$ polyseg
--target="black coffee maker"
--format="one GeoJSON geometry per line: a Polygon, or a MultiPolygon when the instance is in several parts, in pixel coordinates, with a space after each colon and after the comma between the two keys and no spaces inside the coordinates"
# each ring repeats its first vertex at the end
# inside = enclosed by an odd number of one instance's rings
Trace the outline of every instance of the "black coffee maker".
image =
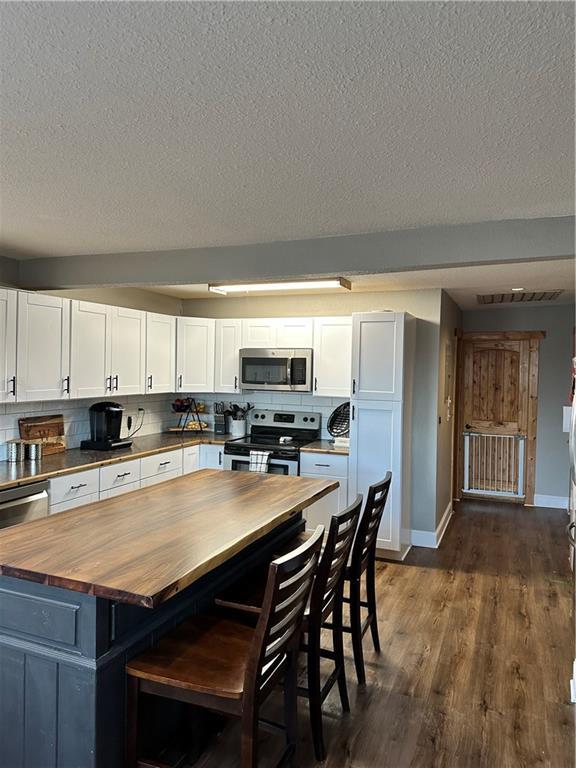
{"type": "Polygon", "coordinates": [[[81,441],[81,449],[103,450],[104,451],[125,448],[129,448],[132,444],[132,440],[120,439],[120,434],[124,409],[122,405],[114,402],[99,402],[92,405],[89,409],[91,439],[81,441]]]}

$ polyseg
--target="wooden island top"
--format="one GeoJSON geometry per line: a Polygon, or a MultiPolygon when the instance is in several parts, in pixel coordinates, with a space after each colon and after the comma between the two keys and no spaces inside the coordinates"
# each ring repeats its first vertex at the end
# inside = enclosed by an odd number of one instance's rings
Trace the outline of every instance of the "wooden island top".
{"type": "Polygon", "coordinates": [[[335,480],[216,470],[201,471],[161,484],[0,531],[0,574],[146,607],[153,608],[182,590],[339,486],[335,480]]]}

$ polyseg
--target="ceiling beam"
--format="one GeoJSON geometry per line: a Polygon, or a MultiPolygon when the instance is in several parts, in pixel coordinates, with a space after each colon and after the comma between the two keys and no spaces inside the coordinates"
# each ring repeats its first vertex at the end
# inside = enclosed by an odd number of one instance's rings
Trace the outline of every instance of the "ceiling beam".
{"type": "Polygon", "coordinates": [[[32,289],[55,289],[113,285],[139,286],[205,283],[223,281],[248,281],[341,275],[346,276],[415,270],[566,258],[574,255],[574,216],[499,221],[449,226],[425,227],[415,229],[238,246],[187,249],[164,251],[103,254],[66,257],[33,258],[19,262],[19,286],[32,289]]]}

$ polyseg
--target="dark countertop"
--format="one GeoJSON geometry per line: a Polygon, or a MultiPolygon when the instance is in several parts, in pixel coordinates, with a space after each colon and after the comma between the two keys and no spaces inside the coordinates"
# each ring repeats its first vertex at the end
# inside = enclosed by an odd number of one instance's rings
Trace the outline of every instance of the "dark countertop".
{"type": "Polygon", "coordinates": [[[41,480],[49,479],[57,476],[117,463],[132,459],[180,448],[203,444],[212,444],[223,445],[230,436],[222,435],[215,435],[211,432],[204,433],[188,432],[183,435],[179,433],[161,433],[134,438],[131,448],[127,450],[103,451],[72,449],[61,453],[48,455],[39,462],[30,462],[14,463],[5,461],[0,463],[0,489],[18,486],[41,480]]]}
{"type": "Polygon", "coordinates": [[[332,453],[349,456],[349,447],[335,446],[331,440],[319,440],[308,444],[301,448],[301,452],[320,453],[332,453]]]}
{"type": "Polygon", "coordinates": [[[154,607],[182,590],[338,487],[338,480],[280,476],[268,474],[205,469],[173,480],[169,483],[156,485],[0,531],[0,574],[146,607],[154,607]]]}

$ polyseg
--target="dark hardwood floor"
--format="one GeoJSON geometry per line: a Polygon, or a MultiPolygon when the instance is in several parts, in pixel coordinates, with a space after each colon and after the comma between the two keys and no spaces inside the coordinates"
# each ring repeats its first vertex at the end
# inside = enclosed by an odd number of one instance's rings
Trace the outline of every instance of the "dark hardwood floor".
{"type": "MultiPolygon", "coordinates": [[[[461,503],[439,550],[413,549],[403,564],[381,563],[378,574],[379,623],[382,646],[380,657],[371,652],[366,637],[367,687],[363,690],[356,687],[352,659],[347,658],[351,713],[341,718],[337,691],[333,691],[325,703],[328,756],[325,768],[520,768],[531,766],[574,768],[574,706],[569,704],[569,682],[574,651],[571,575],[567,560],[566,515],[563,511],[523,508],[513,504],[461,503]]],[[[238,730],[231,725],[213,740],[212,748],[194,763],[194,768],[235,768],[239,767],[238,730]]],[[[300,701],[301,768],[315,765],[304,701],[300,701]]],[[[269,768],[280,751],[278,737],[261,734],[261,767],[269,768]]]]}

